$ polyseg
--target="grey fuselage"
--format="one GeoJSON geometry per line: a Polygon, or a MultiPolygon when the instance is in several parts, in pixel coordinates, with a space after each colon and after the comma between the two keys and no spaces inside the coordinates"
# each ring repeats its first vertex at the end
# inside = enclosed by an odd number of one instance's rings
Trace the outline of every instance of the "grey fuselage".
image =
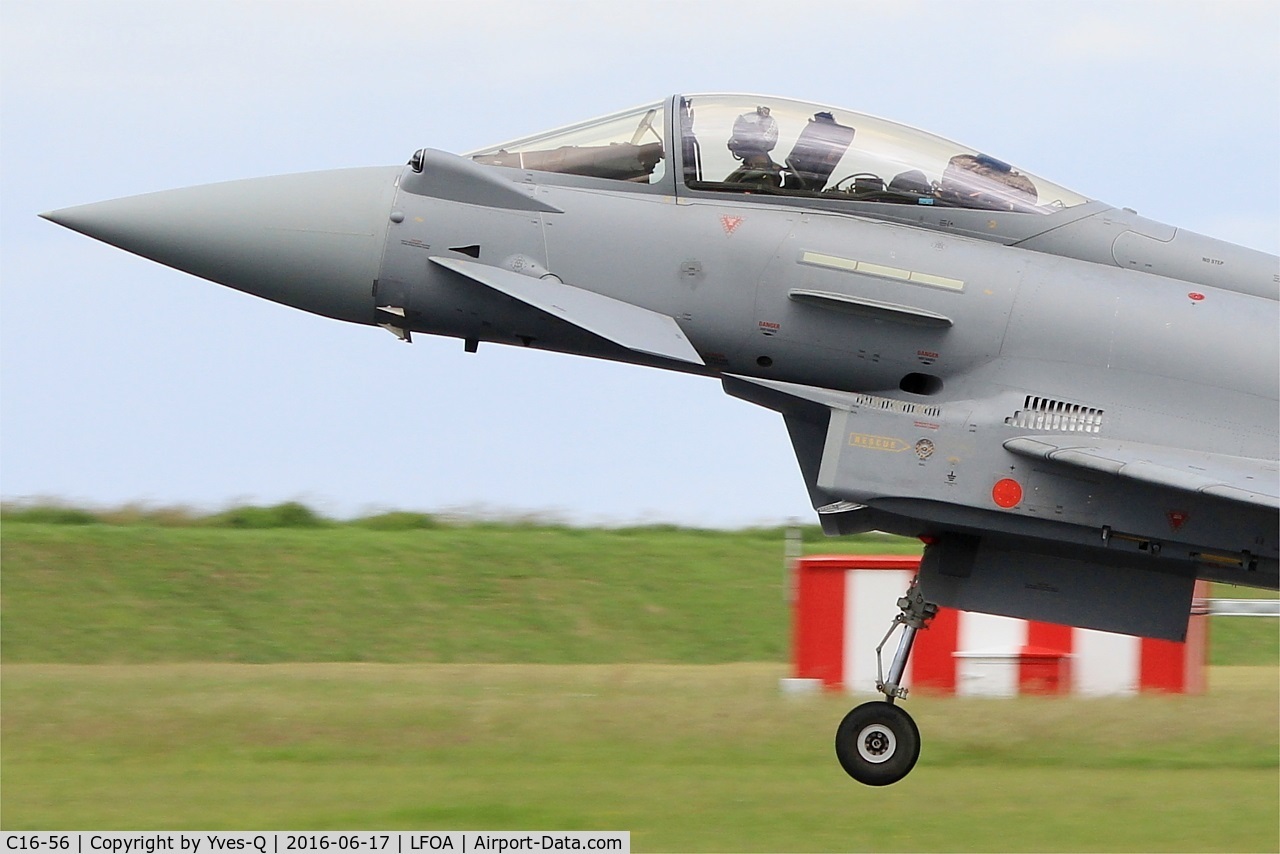
{"type": "MultiPolygon", "coordinates": [[[[1182,235],[1195,257],[1174,257],[1163,242],[1133,266],[1181,270],[1182,279],[1056,254],[1046,234],[1030,250],[940,227],[924,228],[780,198],[689,192],[662,193],[553,185],[546,176],[509,170],[510,179],[562,213],[502,211],[400,190],[392,206],[405,216],[389,226],[375,303],[405,306],[410,330],[480,341],[530,346],[716,375],[751,377],[860,395],[845,404],[878,457],[876,468],[813,479],[817,505],[846,501],[884,510],[904,522],[877,518],[878,526],[928,536],[940,508],[958,526],[1060,537],[1073,525],[1078,540],[1094,542],[1103,526],[1187,542],[1186,555],[1200,547],[1275,559],[1276,537],[1208,499],[1157,504],[1084,477],[1038,488],[1033,465],[1001,449],[1002,441],[1051,427],[1055,404],[1097,414],[1096,422],[1079,427],[1102,437],[1237,457],[1274,459],[1277,442],[1277,302],[1256,292],[1275,289],[1275,258],[1197,235],[1182,235]],[[706,363],[703,367],[642,356],[429,263],[431,254],[449,255],[452,247],[478,247],[478,261],[532,275],[544,275],[676,318],[706,363]],[[992,509],[989,493],[994,472],[1025,470],[1027,498],[1013,511],[992,509]],[[921,311],[921,318],[875,310],[877,303],[921,311]],[[851,260],[891,272],[881,276],[848,269],[851,260]],[[920,438],[933,444],[927,460],[912,451],[920,438]],[[1167,513],[1186,517],[1175,538],[1167,513]],[[900,278],[903,271],[924,273],[924,285],[900,278]],[[933,285],[927,276],[964,284],[933,285]]],[[[1130,213],[1107,208],[1095,212],[1098,228],[1074,222],[1076,236],[1061,235],[1064,251],[1101,256],[1089,239],[1111,245],[1124,222],[1156,230],[1130,213]]],[[[1276,580],[1248,573],[1203,573],[1236,581],[1276,580]]],[[[946,220],[990,216],[952,210],[946,220]]]]}

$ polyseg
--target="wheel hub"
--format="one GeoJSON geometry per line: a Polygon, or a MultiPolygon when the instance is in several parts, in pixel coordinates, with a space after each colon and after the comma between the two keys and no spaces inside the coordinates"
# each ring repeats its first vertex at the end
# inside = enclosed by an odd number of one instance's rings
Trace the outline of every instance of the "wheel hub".
{"type": "Polygon", "coordinates": [[[857,744],[859,754],[863,760],[875,764],[880,764],[892,758],[896,748],[897,739],[889,728],[881,724],[873,724],[863,729],[857,744]]]}

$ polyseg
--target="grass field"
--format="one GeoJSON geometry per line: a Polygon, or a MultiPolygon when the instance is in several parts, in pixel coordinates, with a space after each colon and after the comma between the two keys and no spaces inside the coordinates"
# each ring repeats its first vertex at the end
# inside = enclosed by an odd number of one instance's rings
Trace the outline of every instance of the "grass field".
{"type": "Polygon", "coordinates": [[[1075,700],[909,700],[925,738],[920,765],[906,781],[884,790],[860,787],[842,774],[832,756],[831,736],[849,701],[840,697],[785,697],[777,689],[779,665],[187,665],[7,665],[4,674],[3,824],[5,828],[184,829],[629,829],[637,851],[995,850],[1008,851],[1275,851],[1280,844],[1278,672],[1271,668],[1217,668],[1208,696],[1075,700]]]}
{"type": "MultiPolygon", "coordinates": [[[[3,594],[0,651],[5,663],[301,662],[468,663],[716,663],[788,660],[790,625],[781,530],[730,532],[658,527],[614,530],[538,525],[450,525],[387,531],[362,525],[269,528],[144,524],[59,524],[8,517],[0,531],[3,594]]],[[[1211,663],[1280,666],[1280,634],[1273,619],[1219,618],[1211,622],[1211,663]]],[[[805,550],[919,554],[919,542],[879,536],[827,540],[809,528],[805,550]]],[[[1222,596],[1269,595],[1264,591],[1232,588],[1222,596]]]]}
{"type": "MultiPolygon", "coordinates": [[[[1280,638],[1274,620],[1238,618],[1211,622],[1211,661],[1211,690],[1206,696],[1093,699],[909,699],[925,741],[918,770],[897,786],[869,790],[848,780],[835,762],[830,740],[849,698],[781,695],[790,632],[780,531],[717,532],[661,527],[603,531],[550,525],[443,524],[408,513],[345,526],[267,507],[208,520],[82,514],[5,516],[0,536],[0,828],[16,829],[628,829],[636,851],[905,850],[1280,850],[1280,638]]],[[[821,540],[810,529],[806,551],[914,552],[919,544],[895,539],[821,540]]]]}
{"type": "MultiPolygon", "coordinates": [[[[526,525],[457,525],[391,532],[360,527],[249,529],[139,525],[64,525],[7,521],[3,527],[3,661],[77,663],[199,661],[260,663],[304,661],[556,663],[785,661],[790,633],[781,532],[720,532],[661,527],[615,530],[526,525]]],[[[883,537],[852,542],[852,548],[920,552],[919,542],[883,537]]]]}

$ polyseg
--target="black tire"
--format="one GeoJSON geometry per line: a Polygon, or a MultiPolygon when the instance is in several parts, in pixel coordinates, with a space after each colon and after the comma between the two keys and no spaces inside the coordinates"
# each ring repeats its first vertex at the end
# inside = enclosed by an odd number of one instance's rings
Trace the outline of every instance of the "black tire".
{"type": "Polygon", "coordinates": [[[838,727],[835,742],[836,755],[843,769],[856,780],[867,785],[880,786],[892,784],[906,776],[916,764],[920,749],[920,736],[916,724],[906,712],[896,706],[884,701],[874,701],[860,705],[849,712],[838,727]]]}

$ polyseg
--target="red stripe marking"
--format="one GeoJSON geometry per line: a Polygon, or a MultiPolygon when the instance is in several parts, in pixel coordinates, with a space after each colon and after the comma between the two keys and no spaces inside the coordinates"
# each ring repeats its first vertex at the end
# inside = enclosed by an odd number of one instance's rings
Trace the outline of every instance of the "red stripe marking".
{"type": "MultiPolygon", "coordinates": [[[[1189,618],[1186,641],[1182,643],[1160,639],[1142,638],[1140,651],[1139,686],[1141,691],[1158,691],[1170,693],[1202,693],[1205,689],[1205,656],[1208,628],[1207,615],[1194,615],[1189,618]]],[[[1208,583],[1197,579],[1192,596],[1199,599],[1208,597],[1208,583]]]]}
{"type": "Polygon", "coordinates": [[[930,693],[955,694],[957,680],[955,652],[958,645],[960,612],[951,608],[941,608],[925,630],[917,634],[910,661],[912,689],[930,693]]]}
{"type": "Polygon", "coordinates": [[[844,610],[845,598],[845,568],[837,565],[815,566],[805,558],[798,561],[797,593],[793,612],[793,639],[794,673],[797,678],[821,679],[825,688],[836,690],[843,689],[844,610]]]}
{"type": "Polygon", "coordinates": [[[1071,693],[1070,660],[1069,656],[1073,648],[1073,630],[1071,626],[1031,621],[1027,622],[1027,644],[1022,650],[1022,657],[1019,663],[1019,693],[1052,695],[1071,693]]]}
{"type": "Polygon", "coordinates": [[[1158,691],[1170,693],[1181,693],[1185,685],[1185,660],[1186,644],[1167,640],[1145,637],[1141,639],[1139,685],[1141,691],[1158,691]]]}
{"type": "Polygon", "coordinates": [[[1071,626],[1048,623],[1028,621],[1027,645],[1031,647],[1038,647],[1050,650],[1055,650],[1065,654],[1073,653],[1073,630],[1071,626]]]}
{"type": "Polygon", "coordinates": [[[877,569],[918,570],[921,558],[917,555],[841,555],[828,554],[807,556],[797,560],[801,574],[808,570],[821,569],[839,569],[843,570],[858,569],[877,569]]]}
{"type": "Polygon", "coordinates": [[[1061,651],[1038,647],[1022,647],[1018,678],[1019,694],[1025,695],[1030,694],[1054,695],[1069,693],[1071,688],[1070,669],[1070,659],[1061,651]]]}

